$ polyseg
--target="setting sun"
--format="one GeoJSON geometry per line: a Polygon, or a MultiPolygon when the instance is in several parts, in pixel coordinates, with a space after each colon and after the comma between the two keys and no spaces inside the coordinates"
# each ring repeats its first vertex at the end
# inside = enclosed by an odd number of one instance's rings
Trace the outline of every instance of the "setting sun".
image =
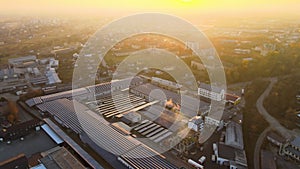
{"type": "Polygon", "coordinates": [[[0,169],[67,169],[71,168],[80,169],[154,169],[158,168],[169,169],[273,169],[280,168],[297,169],[300,165],[300,0],[0,0],[0,169]]]}
{"type": "Polygon", "coordinates": [[[16,0],[14,1],[1,1],[0,9],[0,13],[10,14],[10,13],[26,15],[31,14],[95,14],[116,13],[156,12],[160,12],[178,14],[191,14],[205,12],[219,13],[226,12],[241,12],[239,13],[249,12],[253,13],[258,11],[262,12],[285,13],[295,13],[300,8],[297,0],[291,0],[287,1],[283,0],[267,0],[263,1],[257,0],[245,0],[241,1],[235,0],[167,0],[160,1],[162,0],[115,0],[106,1],[90,0],[86,1],[76,0],[47,0],[43,1],[29,0],[25,1],[21,0],[16,0]]]}

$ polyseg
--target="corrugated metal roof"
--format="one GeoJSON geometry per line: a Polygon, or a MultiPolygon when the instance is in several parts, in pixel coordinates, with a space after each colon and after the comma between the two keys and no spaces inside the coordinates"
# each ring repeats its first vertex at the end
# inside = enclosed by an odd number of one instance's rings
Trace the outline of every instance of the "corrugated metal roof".
{"type": "Polygon", "coordinates": [[[39,164],[39,165],[29,168],[31,169],[47,169],[43,164],[39,164]]]}
{"type": "Polygon", "coordinates": [[[218,93],[221,93],[222,90],[226,91],[223,89],[216,86],[214,86],[210,84],[204,83],[200,83],[199,87],[206,90],[211,91],[218,93]]]}
{"type": "Polygon", "coordinates": [[[55,144],[60,144],[64,142],[47,124],[44,124],[41,126],[44,131],[57,143],[55,144]]]}
{"type": "Polygon", "coordinates": [[[73,140],[68,136],[55,124],[49,119],[44,119],[44,120],[59,136],[78,154],[92,167],[96,169],[103,169],[103,167],[96,161],[95,161],[93,157],[92,157],[85,151],[73,140]]]}
{"type": "Polygon", "coordinates": [[[242,128],[239,124],[232,121],[227,125],[226,130],[225,144],[239,149],[243,149],[244,148],[243,137],[242,128]]]}
{"type": "Polygon", "coordinates": [[[123,163],[137,169],[144,169],[148,168],[150,169],[154,168],[173,169],[177,169],[177,167],[170,163],[164,158],[160,155],[149,148],[144,146],[145,145],[139,145],[134,148],[118,157],[118,161],[119,160],[123,163]]]}

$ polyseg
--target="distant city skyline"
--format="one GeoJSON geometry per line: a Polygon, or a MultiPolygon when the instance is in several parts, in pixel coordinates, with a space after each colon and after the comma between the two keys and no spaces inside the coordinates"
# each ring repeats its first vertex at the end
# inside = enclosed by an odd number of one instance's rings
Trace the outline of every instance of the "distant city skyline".
{"type": "Polygon", "coordinates": [[[192,16],[195,14],[225,15],[236,15],[236,14],[249,16],[256,15],[298,15],[298,9],[300,9],[300,3],[296,0],[240,0],[174,0],[111,0],[107,1],[101,0],[90,0],[86,1],[76,0],[42,0],[44,1],[30,0],[25,1],[21,0],[17,0],[13,1],[1,0],[0,4],[0,15],[19,15],[26,16],[24,15],[47,16],[64,16],[66,15],[82,17],[94,15],[116,16],[120,16],[128,14],[144,12],[159,12],[168,13],[181,16],[192,16]]]}

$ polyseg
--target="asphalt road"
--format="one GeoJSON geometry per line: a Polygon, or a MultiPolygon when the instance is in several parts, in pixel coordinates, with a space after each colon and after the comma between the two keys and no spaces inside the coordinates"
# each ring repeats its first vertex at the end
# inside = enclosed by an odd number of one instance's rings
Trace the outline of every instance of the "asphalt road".
{"type": "Polygon", "coordinates": [[[270,126],[266,128],[260,135],[256,142],[256,144],[254,154],[254,169],[260,169],[260,152],[261,146],[263,143],[267,133],[273,129],[270,126]]]}
{"type": "Polygon", "coordinates": [[[256,103],[257,110],[259,111],[259,112],[269,124],[270,126],[263,131],[260,135],[256,143],[256,145],[254,153],[254,168],[256,169],[260,169],[260,149],[265,137],[266,137],[267,132],[271,130],[275,130],[276,131],[285,138],[287,139],[291,139],[294,135],[297,135],[292,131],[287,129],[280,124],[275,118],[270,115],[264,107],[263,104],[264,100],[270,93],[274,84],[277,82],[277,78],[269,78],[270,82],[269,86],[266,89],[263,93],[259,98],[256,103]]]}
{"type": "Polygon", "coordinates": [[[266,90],[263,93],[259,98],[256,103],[256,106],[260,114],[264,117],[266,121],[270,124],[271,128],[278,132],[280,134],[287,139],[291,139],[292,137],[291,131],[282,126],[274,117],[270,115],[264,107],[263,104],[264,99],[268,96],[272,89],[273,85],[277,82],[277,78],[270,78],[270,83],[266,90]]]}

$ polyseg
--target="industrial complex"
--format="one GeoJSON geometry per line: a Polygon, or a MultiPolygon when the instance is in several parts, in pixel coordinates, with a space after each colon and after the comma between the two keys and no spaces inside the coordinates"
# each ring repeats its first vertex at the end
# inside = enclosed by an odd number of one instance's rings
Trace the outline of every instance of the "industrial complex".
{"type": "MultiPolygon", "coordinates": [[[[180,85],[173,82],[157,78],[147,78],[143,76],[114,81],[57,93],[32,98],[26,101],[26,106],[35,111],[42,121],[38,125],[43,130],[54,140],[58,147],[43,153],[38,165],[42,166],[51,165],[51,163],[60,164],[55,157],[69,149],[75,152],[75,157],[80,160],[80,165],[91,168],[101,168],[100,164],[81,147],[85,145],[114,168],[168,168],[193,167],[199,168],[206,166],[195,159],[184,157],[188,160],[174,162],[171,154],[184,155],[188,151],[192,151],[201,147],[201,132],[208,131],[213,127],[217,127],[225,139],[217,143],[210,142],[211,149],[216,148],[210,155],[202,159],[214,157],[215,165],[224,166],[230,166],[230,168],[247,168],[247,162],[244,149],[240,120],[232,119],[225,115],[220,119],[214,119],[214,116],[208,116],[210,102],[200,100],[204,97],[234,105],[226,100],[225,90],[207,90],[205,96],[200,93],[198,97],[181,94],[179,89],[180,85]],[[70,138],[70,134],[75,135],[78,139],[70,138]],[[216,94],[206,94],[210,92],[221,92],[216,94]],[[187,138],[195,138],[194,141],[188,141],[187,138]],[[230,149],[230,155],[227,150],[230,149]]],[[[73,155],[69,155],[65,161],[74,159],[73,155]]],[[[1,141],[9,141],[10,138],[3,137],[1,141]]],[[[201,85],[198,90],[202,90],[201,85]]]]}
{"type": "MultiPolygon", "coordinates": [[[[0,168],[26,166],[33,169],[48,168],[62,169],[67,168],[91,168],[100,169],[108,166],[119,169],[126,168],[134,169],[145,168],[219,168],[244,169],[248,168],[242,129],[243,114],[238,111],[238,106],[241,101],[241,97],[227,90],[205,83],[199,83],[197,96],[181,91],[183,85],[157,77],[150,77],[143,75],[138,75],[133,78],[127,78],[80,88],[58,91],[56,87],[48,84],[61,83],[57,75],[49,76],[45,73],[46,80],[42,82],[48,86],[43,88],[44,94],[19,102],[22,108],[35,117],[31,120],[26,120],[13,125],[6,121],[1,122],[0,142],[10,144],[19,138],[22,142],[29,134],[33,137],[37,134],[41,135],[50,143],[48,148],[43,147],[37,152],[28,158],[26,154],[19,154],[0,163],[0,168]],[[220,103],[225,106],[224,110],[217,108],[212,113],[212,102],[220,103]],[[205,141],[206,134],[211,136],[205,141]]],[[[43,77],[36,67],[28,66],[29,62],[34,65],[46,64],[46,72],[54,70],[58,63],[54,58],[38,60],[33,56],[9,60],[9,70],[25,71],[24,76],[28,76],[30,80],[25,82],[26,85],[40,85],[39,80],[34,83],[31,78],[43,77]],[[28,74],[31,69],[36,71],[34,75],[28,74]]],[[[285,140],[273,133],[269,133],[266,138],[279,148],[279,155],[299,161],[299,137],[292,140],[285,140]]],[[[3,100],[0,105],[12,107],[12,102],[3,100]]],[[[270,153],[266,151],[261,154],[261,158],[270,158],[270,153]]],[[[3,76],[2,83],[6,82],[13,77],[3,76]]],[[[20,120],[18,110],[15,115],[15,121],[20,120]]],[[[23,74],[17,74],[15,81],[19,79],[23,74]]],[[[270,163],[260,163],[264,165],[275,165],[270,163]]],[[[5,107],[0,110],[5,112],[5,107]]]]}
{"type": "Polygon", "coordinates": [[[19,94],[23,94],[21,89],[37,85],[51,85],[56,84],[62,82],[59,77],[56,71],[59,65],[59,61],[53,58],[48,58],[38,59],[33,55],[31,56],[27,56],[15,58],[8,59],[8,66],[4,67],[0,70],[0,93],[5,92],[9,92],[18,89],[19,94]]]}

